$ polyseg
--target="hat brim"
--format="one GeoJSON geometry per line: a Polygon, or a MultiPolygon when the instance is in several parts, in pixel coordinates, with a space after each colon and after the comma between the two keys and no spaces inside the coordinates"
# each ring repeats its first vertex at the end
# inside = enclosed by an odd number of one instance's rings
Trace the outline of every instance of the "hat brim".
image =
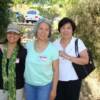
{"type": "Polygon", "coordinates": [[[20,32],[14,29],[10,29],[6,31],[9,32],[14,32],[18,34],[20,34],[20,32]]]}

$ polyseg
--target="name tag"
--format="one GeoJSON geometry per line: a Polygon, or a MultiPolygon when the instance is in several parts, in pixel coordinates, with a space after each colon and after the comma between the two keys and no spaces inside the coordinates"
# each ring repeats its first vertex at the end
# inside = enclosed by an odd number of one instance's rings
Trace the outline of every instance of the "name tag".
{"type": "Polygon", "coordinates": [[[20,59],[18,57],[16,60],[16,63],[19,63],[20,61],[20,59]]]}
{"type": "Polygon", "coordinates": [[[47,61],[47,57],[43,56],[39,56],[40,60],[43,61],[47,61]]]}

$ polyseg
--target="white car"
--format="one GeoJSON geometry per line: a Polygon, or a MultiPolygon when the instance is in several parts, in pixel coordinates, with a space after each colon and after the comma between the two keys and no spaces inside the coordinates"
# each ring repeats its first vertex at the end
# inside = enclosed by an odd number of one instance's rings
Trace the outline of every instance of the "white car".
{"type": "Polygon", "coordinates": [[[33,22],[31,23],[36,22],[42,18],[43,18],[43,17],[39,15],[39,11],[37,10],[35,10],[31,9],[33,10],[28,10],[26,16],[25,15],[25,20],[28,24],[28,22],[33,22]]]}

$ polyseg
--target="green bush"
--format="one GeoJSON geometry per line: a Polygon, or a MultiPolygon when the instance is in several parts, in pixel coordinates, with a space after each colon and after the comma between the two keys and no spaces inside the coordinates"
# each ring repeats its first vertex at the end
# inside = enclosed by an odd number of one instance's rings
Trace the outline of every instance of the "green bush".
{"type": "Polygon", "coordinates": [[[6,28],[9,22],[9,12],[10,4],[12,3],[11,0],[0,0],[0,24],[1,22],[0,27],[0,39],[1,41],[4,37],[5,39],[6,28]]]}
{"type": "Polygon", "coordinates": [[[77,3],[79,4],[74,5],[71,9],[67,10],[67,16],[68,16],[74,20],[76,22],[77,26],[76,34],[75,35],[81,38],[85,43],[88,48],[90,48],[95,58],[97,66],[99,66],[100,62],[100,45],[99,47],[100,39],[100,0],[94,0],[96,1],[92,0],[79,0],[81,1],[77,3]]]}

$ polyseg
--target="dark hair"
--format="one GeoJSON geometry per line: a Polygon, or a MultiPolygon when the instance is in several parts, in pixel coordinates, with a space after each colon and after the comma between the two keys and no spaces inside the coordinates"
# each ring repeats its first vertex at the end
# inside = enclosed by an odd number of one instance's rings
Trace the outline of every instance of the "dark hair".
{"type": "Polygon", "coordinates": [[[61,19],[58,24],[58,30],[60,33],[60,28],[64,25],[70,23],[72,27],[73,33],[75,31],[76,27],[76,26],[73,20],[69,18],[65,17],[61,19]]]}
{"type": "MultiPolygon", "coordinates": [[[[22,46],[21,41],[21,40],[20,38],[17,42],[18,46],[21,47],[22,46]]],[[[8,42],[7,38],[2,42],[0,44],[6,44],[8,42]]]]}

